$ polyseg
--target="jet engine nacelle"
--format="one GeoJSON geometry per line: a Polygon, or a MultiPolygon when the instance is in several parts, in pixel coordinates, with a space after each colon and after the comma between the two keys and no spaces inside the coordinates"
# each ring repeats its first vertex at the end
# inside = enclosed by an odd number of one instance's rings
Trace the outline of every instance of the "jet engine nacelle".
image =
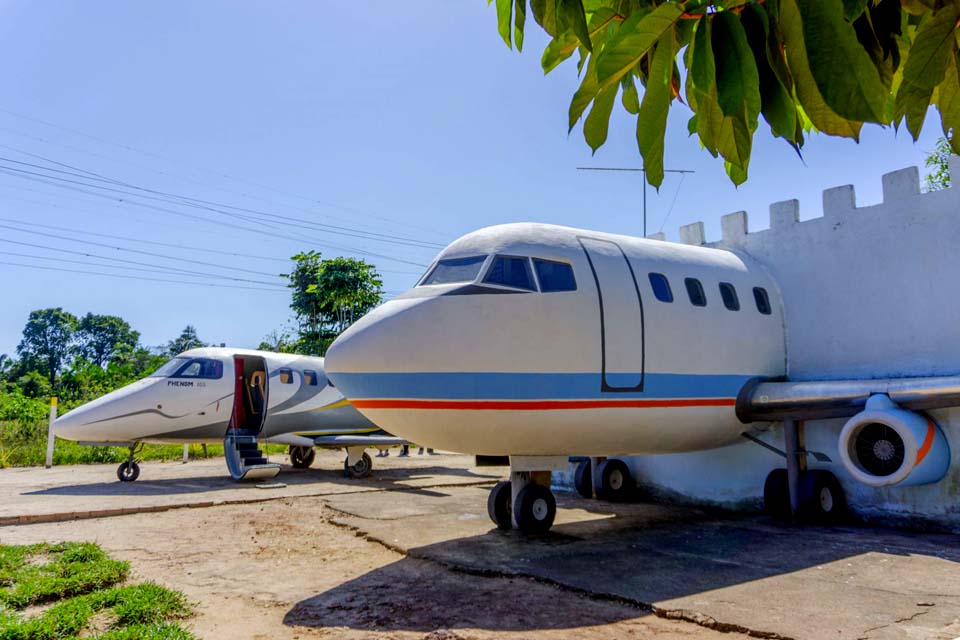
{"type": "Polygon", "coordinates": [[[859,481],[870,486],[911,485],[935,483],[945,476],[950,464],[950,450],[944,434],[931,418],[900,408],[885,395],[874,395],[867,401],[865,409],[847,421],[840,433],[839,451],[843,463],[848,472],[859,481]]]}

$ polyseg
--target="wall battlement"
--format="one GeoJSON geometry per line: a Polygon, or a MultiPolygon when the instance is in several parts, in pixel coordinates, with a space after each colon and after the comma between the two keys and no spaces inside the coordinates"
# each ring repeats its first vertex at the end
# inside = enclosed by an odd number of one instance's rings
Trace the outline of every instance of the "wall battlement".
{"type": "MultiPolygon", "coordinates": [[[[735,247],[743,245],[750,236],[789,232],[799,225],[807,225],[818,221],[843,219],[861,212],[880,214],[901,212],[906,201],[914,198],[944,200],[944,193],[960,194],[960,156],[951,156],[949,163],[950,174],[953,178],[951,187],[945,191],[921,193],[918,167],[909,167],[882,175],[883,201],[879,204],[860,207],[856,206],[856,194],[853,185],[844,185],[830,188],[822,191],[822,216],[800,221],[800,204],[798,200],[792,199],[772,203],[769,207],[769,228],[749,233],[749,214],[745,211],[738,211],[721,216],[722,239],[715,241],[706,241],[704,222],[695,222],[679,228],[680,242],[684,244],[717,247],[735,247]]],[[[655,233],[646,237],[657,240],[666,240],[664,233],[655,233]]]]}

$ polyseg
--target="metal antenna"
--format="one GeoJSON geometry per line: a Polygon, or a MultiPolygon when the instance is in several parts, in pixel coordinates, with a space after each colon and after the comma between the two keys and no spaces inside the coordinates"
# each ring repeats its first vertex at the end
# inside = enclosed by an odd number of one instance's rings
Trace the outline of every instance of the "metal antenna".
{"type": "MultiPolygon", "coordinates": [[[[647,237],[647,184],[645,167],[638,168],[616,167],[577,167],[577,170],[588,171],[609,171],[632,172],[643,172],[643,236],[647,237]]],[[[679,169],[664,169],[663,173],[676,173],[685,174],[696,173],[693,170],[679,169]]]]}

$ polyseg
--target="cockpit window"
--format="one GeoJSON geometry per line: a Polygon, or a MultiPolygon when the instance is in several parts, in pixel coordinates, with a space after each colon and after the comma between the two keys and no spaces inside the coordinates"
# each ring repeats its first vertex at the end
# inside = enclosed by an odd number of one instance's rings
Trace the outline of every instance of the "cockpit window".
{"type": "Polygon", "coordinates": [[[172,377],[183,378],[218,379],[222,377],[223,373],[223,365],[221,361],[212,359],[201,358],[191,360],[185,365],[172,377]]]}
{"type": "Polygon", "coordinates": [[[421,282],[419,286],[471,282],[476,279],[487,256],[473,256],[462,258],[452,258],[440,260],[428,275],[421,282]]]}
{"type": "Polygon", "coordinates": [[[535,258],[533,259],[542,292],[550,292],[575,291],[577,287],[572,267],[568,264],[561,262],[535,258]]]}
{"type": "Polygon", "coordinates": [[[484,279],[484,283],[501,285],[521,289],[535,291],[537,287],[534,283],[532,272],[528,258],[522,257],[496,256],[484,279]]]}
{"type": "Polygon", "coordinates": [[[150,377],[170,377],[186,363],[189,359],[187,358],[173,358],[156,370],[150,377]]]}
{"type": "Polygon", "coordinates": [[[151,375],[151,377],[189,378],[206,379],[220,379],[223,375],[223,365],[221,361],[209,358],[180,358],[170,360],[151,375]]]}

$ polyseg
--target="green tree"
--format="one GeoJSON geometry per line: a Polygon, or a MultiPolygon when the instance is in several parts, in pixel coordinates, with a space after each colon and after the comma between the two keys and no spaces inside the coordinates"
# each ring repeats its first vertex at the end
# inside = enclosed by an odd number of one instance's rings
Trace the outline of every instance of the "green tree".
{"type": "Polygon", "coordinates": [[[17,348],[20,357],[45,376],[53,389],[56,387],[56,377],[68,357],[71,345],[78,322],[76,317],[59,307],[32,311],[23,332],[23,337],[17,348]]]}
{"type": "MultiPolygon", "coordinates": [[[[675,101],[684,102],[692,112],[687,128],[714,157],[721,156],[730,179],[737,185],[747,180],[753,138],[761,115],[773,134],[800,152],[806,135],[814,131],[858,140],[863,124],[905,125],[916,141],[931,105],[939,112],[943,133],[960,153],[960,140],[949,135],[960,123],[960,92],[957,27],[960,17],[960,2],[936,0],[528,0],[533,19],[553,38],[540,58],[545,74],[576,53],[581,82],[570,103],[568,125],[571,130],[584,114],[583,136],[594,151],[606,142],[610,115],[618,96],[624,109],[636,117],[636,139],[650,185],[659,186],[663,178],[664,135],[668,113],[675,101]]],[[[507,45],[522,48],[528,4],[527,0],[496,0],[499,33],[507,45]]]]}
{"type": "Polygon", "coordinates": [[[934,151],[928,154],[925,161],[925,165],[929,170],[924,180],[926,191],[936,191],[945,189],[950,187],[951,179],[949,168],[949,158],[953,153],[950,142],[945,138],[940,138],[937,142],[934,151]]]}
{"type": "Polygon", "coordinates": [[[6,354],[0,354],[0,379],[5,379],[9,374],[13,368],[15,361],[11,357],[6,354]]]}
{"type": "Polygon", "coordinates": [[[133,351],[139,342],[140,333],[132,329],[130,325],[120,317],[87,313],[78,323],[75,339],[76,340],[75,351],[78,356],[101,367],[105,366],[108,362],[133,351]]]}
{"type": "Polygon", "coordinates": [[[353,322],[382,301],[382,281],[374,266],[362,260],[343,257],[323,260],[318,252],[311,251],[293,256],[295,267],[292,273],[286,276],[290,281],[289,287],[293,290],[291,306],[299,324],[299,336],[298,345],[300,352],[322,355],[333,339],[353,322]]]}
{"type": "Polygon", "coordinates": [[[170,356],[174,356],[185,351],[192,349],[207,346],[204,342],[199,339],[196,329],[191,325],[187,325],[181,333],[179,337],[167,343],[166,350],[170,356]]]}
{"type": "Polygon", "coordinates": [[[296,353],[298,346],[297,342],[286,329],[272,331],[264,337],[258,347],[259,350],[268,351],[279,353],[296,353]]]}

